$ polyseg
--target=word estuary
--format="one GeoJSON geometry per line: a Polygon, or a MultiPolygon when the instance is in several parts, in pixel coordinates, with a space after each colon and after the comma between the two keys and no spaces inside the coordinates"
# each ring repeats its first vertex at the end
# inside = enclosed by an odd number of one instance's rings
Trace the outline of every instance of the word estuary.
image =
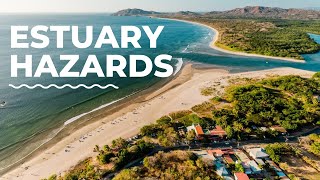
{"type": "MultiPolygon", "coordinates": [[[[18,55],[11,55],[11,77],[18,77],[18,69],[25,71],[25,77],[41,77],[42,74],[49,74],[53,77],[85,77],[89,74],[95,74],[99,77],[114,77],[114,72],[120,77],[127,77],[124,70],[125,70],[127,66],[127,62],[126,58],[120,55],[106,55],[106,74],[104,74],[103,68],[102,68],[96,55],[88,55],[88,56],[84,65],[81,72],[70,71],[78,61],[80,57],[77,55],[60,55],[60,61],[68,61],[59,74],[50,55],[43,55],[38,66],[34,74],[33,73],[32,55],[25,55],[25,63],[18,62],[18,55]],[[116,65],[114,65],[116,61],[116,65]]],[[[153,68],[153,63],[158,68],[162,69],[164,71],[160,71],[156,70],[154,73],[154,76],[159,77],[170,77],[173,73],[173,67],[164,61],[171,61],[172,56],[163,54],[164,55],[158,55],[153,61],[148,57],[144,55],[130,55],[129,63],[129,77],[143,77],[147,76],[152,72],[153,68]],[[144,68],[142,71],[141,69],[137,70],[137,63],[144,63],[144,68]]]]}
{"type": "MultiPolygon", "coordinates": [[[[71,32],[71,41],[75,47],[81,49],[90,47],[94,43],[94,39],[93,34],[94,30],[93,26],[86,26],[85,35],[85,41],[80,43],[79,36],[80,38],[79,30],[79,26],[48,26],[38,25],[30,28],[27,26],[11,26],[11,48],[19,48],[23,49],[28,48],[33,48],[40,49],[48,47],[51,42],[55,40],[56,48],[64,48],[64,39],[66,33],[71,32]],[[55,33],[56,37],[52,41],[48,36],[49,31],[55,33]],[[33,41],[30,43],[26,42],[29,39],[33,41]]],[[[129,44],[132,44],[134,48],[141,48],[139,41],[142,35],[142,31],[139,27],[133,26],[121,26],[121,47],[119,44],[110,26],[103,26],[95,43],[94,48],[102,48],[103,45],[110,45],[114,48],[128,48],[129,44]]],[[[165,26],[158,26],[153,33],[149,26],[141,26],[144,32],[148,38],[150,42],[150,48],[157,48],[157,40],[165,26]]]]}

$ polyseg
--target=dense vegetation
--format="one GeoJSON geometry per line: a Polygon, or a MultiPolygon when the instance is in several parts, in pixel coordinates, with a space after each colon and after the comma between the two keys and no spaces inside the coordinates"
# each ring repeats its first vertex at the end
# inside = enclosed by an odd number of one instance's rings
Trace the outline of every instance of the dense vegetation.
{"type": "Polygon", "coordinates": [[[312,96],[319,93],[319,82],[314,79],[308,79],[297,76],[284,76],[263,80],[255,83],[233,86],[228,89],[225,96],[226,100],[230,102],[231,106],[214,110],[213,115],[216,123],[224,127],[227,131],[230,137],[235,137],[240,139],[255,131],[254,134],[259,134],[263,133],[259,129],[255,130],[251,127],[269,127],[273,125],[279,125],[288,130],[294,130],[304,125],[315,123],[319,120],[319,104],[317,99],[312,96]]]}
{"type": "Polygon", "coordinates": [[[318,80],[320,79],[320,72],[318,72],[314,74],[312,78],[318,80]]]}
{"type": "MultiPolygon", "coordinates": [[[[113,140],[111,145],[106,145],[101,148],[97,145],[93,150],[98,153],[96,158],[86,160],[80,163],[63,177],[58,177],[54,175],[48,179],[53,180],[59,179],[63,180],[92,179],[100,179],[104,176],[117,171],[126,165],[142,158],[149,153],[150,153],[158,147],[171,147],[184,140],[191,141],[195,139],[195,132],[191,131],[185,134],[178,134],[179,127],[192,125],[193,123],[200,124],[204,126],[208,126],[214,122],[210,119],[206,118],[201,118],[189,111],[177,111],[179,112],[174,112],[157,120],[155,124],[147,125],[140,129],[140,138],[131,142],[121,138],[113,140]]],[[[198,166],[201,161],[196,159],[193,161],[187,159],[195,156],[187,153],[184,157],[186,162],[180,162],[183,163],[191,163],[190,166],[185,169],[177,169],[177,171],[190,171],[191,169],[198,168],[198,166]],[[196,164],[192,165],[195,161],[196,164]]],[[[189,176],[198,177],[206,177],[208,172],[204,169],[200,169],[194,174],[186,174],[185,177],[189,176]]],[[[130,177],[134,177],[133,170],[125,170],[117,177],[130,177]]],[[[172,162],[167,162],[173,165],[176,159],[172,159],[172,162]]],[[[184,154],[181,152],[176,152],[180,155],[184,154]]],[[[203,168],[207,167],[207,165],[203,165],[203,168]]],[[[214,175],[208,175],[208,177],[212,177],[214,175]]],[[[168,176],[165,174],[164,172],[163,176],[168,176]]],[[[163,163],[167,163],[164,160],[163,163]]],[[[180,174],[176,174],[177,177],[180,174]]]]}
{"type": "Polygon", "coordinates": [[[102,179],[102,177],[117,170],[118,170],[127,164],[146,155],[154,149],[154,145],[152,143],[146,142],[143,140],[138,140],[137,142],[129,144],[127,140],[120,138],[112,141],[112,146],[105,145],[102,150],[99,146],[94,147],[94,151],[99,153],[96,158],[96,160],[94,158],[90,158],[77,164],[73,169],[66,173],[63,177],[58,177],[57,175],[53,175],[47,179],[49,180],[75,180],[86,179],[95,180],[102,179]]]}
{"type": "Polygon", "coordinates": [[[287,20],[264,19],[260,18],[254,19],[218,19],[204,16],[194,17],[182,16],[184,17],[173,17],[202,23],[212,27],[219,31],[219,38],[216,45],[227,50],[258,54],[270,56],[285,57],[302,60],[303,58],[300,54],[313,53],[320,51],[320,45],[316,43],[313,39],[311,39],[307,33],[311,33],[320,34],[320,21],[287,20]]]}
{"type": "Polygon", "coordinates": [[[145,158],[143,162],[143,166],[124,170],[122,171],[114,178],[114,180],[147,178],[147,177],[159,179],[202,179],[206,180],[213,179],[219,179],[215,173],[213,165],[205,162],[194,154],[190,152],[182,151],[173,151],[168,153],[160,152],[153,156],[145,158]]]}
{"type": "Polygon", "coordinates": [[[208,127],[214,125],[214,121],[211,120],[213,119],[205,118],[201,118],[195,114],[194,114],[190,111],[180,111],[178,112],[172,113],[157,120],[157,123],[145,126],[140,130],[140,134],[147,137],[154,138],[160,145],[165,147],[172,146],[176,145],[179,142],[183,141],[183,139],[190,140],[194,139],[195,135],[194,132],[191,131],[184,135],[178,133],[179,131],[179,127],[185,127],[190,126],[193,124],[199,124],[203,126],[204,127],[208,127]]]}
{"type": "MultiPolygon", "coordinates": [[[[275,144],[270,144],[265,147],[266,152],[268,153],[272,161],[273,161],[280,165],[284,163],[283,162],[282,157],[294,157],[302,160],[307,164],[314,168],[315,170],[320,171],[320,168],[317,161],[307,156],[303,155],[303,154],[299,148],[289,145],[291,144],[281,143],[273,143],[275,144]]],[[[284,169],[286,168],[281,168],[284,169]]]]}
{"type": "MultiPolygon", "coordinates": [[[[262,138],[277,136],[276,132],[269,130],[263,132],[258,128],[263,126],[268,127],[275,125],[280,125],[289,130],[295,130],[307,125],[318,122],[320,117],[320,109],[318,100],[314,96],[320,94],[319,73],[316,73],[313,77],[309,79],[296,76],[291,76],[273,77],[262,80],[257,80],[245,79],[228,87],[223,97],[214,97],[209,101],[195,106],[189,110],[174,112],[157,120],[156,123],[145,126],[140,129],[140,138],[136,139],[126,140],[121,138],[114,140],[110,146],[106,145],[102,147],[97,146],[93,149],[98,154],[96,158],[91,158],[80,163],[63,177],[52,176],[49,180],[61,179],[65,180],[78,179],[100,179],[104,176],[119,171],[131,163],[137,161],[141,161],[143,157],[168,147],[177,146],[182,143],[190,143],[194,141],[196,135],[194,131],[185,132],[183,129],[193,124],[199,124],[205,129],[209,129],[217,125],[221,125],[226,131],[229,139],[234,138],[242,140],[250,135],[256,135],[262,138]],[[208,112],[212,112],[209,117],[208,112]]],[[[116,179],[128,179],[128,177],[138,178],[151,177],[166,179],[216,179],[213,167],[199,159],[191,153],[178,151],[170,153],[165,153],[161,152],[153,156],[145,158],[142,166],[124,170],[116,176],[116,179]]],[[[305,162],[316,168],[317,166],[313,160],[300,154],[295,148],[283,143],[276,143],[266,147],[267,152],[273,161],[279,163],[282,155],[292,155],[301,157],[305,162]]],[[[320,150],[319,142],[319,136],[311,135],[310,151],[318,155],[320,150]]],[[[233,172],[244,172],[242,164],[233,164],[231,168],[233,172]]],[[[210,140],[205,138],[201,141],[205,142],[210,140]]]]}
{"type": "Polygon", "coordinates": [[[122,167],[132,161],[141,157],[145,155],[153,150],[154,146],[153,144],[149,142],[145,142],[144,140],[139,140],[135,143],[134,144],[130,144],[125,140],[121,138],[117,139],[112,141],[111,149],[108,145],[105,145],[103,150],[97,149],[99,147],[96,147],[96,151],[99,151],[99,156],[98,154],[97,158],[101,164],[104,164],[113,163],[113,169],[118,169],[122,167]]]}
{"type": "Polygon", "coordinates": [[[300,152],[293,148],[289,145],[284,143],[274,143],[276,144],[271,144],[266,146],[265,149],[267,153],[269,155],[273,162],[280,163],[281,161],[281,156],[290,155],[298,155],[300,152]]]}
{"type": "Polygon", "coordinates": [[[309,138],[311,141],[310,148],[310,152],[314,153],[316,155],[320,156],[320,135],[315,134],[311,134],[310,136],[309,134],[309,138]]]}

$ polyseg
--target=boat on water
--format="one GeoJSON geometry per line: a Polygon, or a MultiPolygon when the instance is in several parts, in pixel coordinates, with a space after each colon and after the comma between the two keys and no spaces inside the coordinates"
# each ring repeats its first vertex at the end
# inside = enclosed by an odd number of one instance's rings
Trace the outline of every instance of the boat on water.
{"type": "Polygon", "coordinates": [[[5,100],[4,102],[3,100],[0,104],[1,107],[4,107],[6,104],[5,100]]]}

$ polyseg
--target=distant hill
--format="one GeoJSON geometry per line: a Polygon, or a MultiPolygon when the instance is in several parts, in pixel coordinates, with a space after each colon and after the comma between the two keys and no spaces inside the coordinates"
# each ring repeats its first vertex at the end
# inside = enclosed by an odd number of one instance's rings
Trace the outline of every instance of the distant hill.
{"type": "Polygon", "coordinates": [[[241,8],[237,8],[232,10],[226,11],[215,11],[204,14],[207,16],[211,16],[230,17],[247,17],[251,18],[258,17],[271,18],[292,19],[320,19],[320,12],[315,10],[299,9],[285,9],[273,7],[253,6],[246,6],[248,7],[241,8]]]}
{"type": "Polygon", "coordinates": [[[316,10],[304,9],[286,9],[274,7],[252,6],[248,6],[243,8],[237,8],[232,10],[224,11],[214,11],[202,14],[189,11],[182,11],[175,13],[163,13],[152,11],[147,11],[140,9],[128,9],[122,10],[113,14],[113,16],[207,16],[217,18],[228,18],[232,17],[249,18],[267,18],[290,19],[320,19],[320,11],[316,10]]]}
{"type": "Polygon", "coordinates": [[[320,7],[308,7],[303,9],[310,10],[320,11],[320,7]]]}
{"type": "Polygon", "coordinates": [[[176,13],[171,13],[178,16],[196,16],[201,15],[199,13],[188,11],[180,11],[176,13]]]}
{"type": "Polygon", "coordinates": [[[140,9],[126,9],[119,11],[111,15],[114,16],[141,16],[154,15],[161,14],[161,13],[153,11],[147,11],[140,9]]]}
{"type": "Polygon", "coordinates": [[[148,11],[140,9],[126,9],[119,11],[111,15],[114,16],[146,16],[159,15],[163,15],[180,16],[196,16],[201,14],[189,11],[181,11],[173,13],[163,13],[152,11],[148,11]]]}

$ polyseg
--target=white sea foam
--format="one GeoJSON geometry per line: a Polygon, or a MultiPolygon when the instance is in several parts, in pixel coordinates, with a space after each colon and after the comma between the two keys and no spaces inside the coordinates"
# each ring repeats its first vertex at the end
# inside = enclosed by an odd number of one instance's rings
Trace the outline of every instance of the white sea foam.
{"type": "Polygon", "coordinates": [[[136,92],[134,93],[133,93],[129,95],[124,97],[111,102],[98,107],[99,108],[96,108],[88,112],[81,114],[70,119],[64,122],[64,125],[67,125],[73,122],[74,122],[84,116],[91,113],[106,107],[111,105],[130,96],[133,96],[131,95],[138,93],[136,92]]]}
{"type": "Polygon", "coordinates": [[[176,67],[175,71],[173,75],[176,75],[181,69],[183,65],[183,61],[182,58],[177,58],[178,62],[175,66],[176,66],[176,67]]]}
{"type": "Polygon", "coordinates": [[[189,46],[189,44],[182,52],[184,53],[188,50],[189,46]]]}

